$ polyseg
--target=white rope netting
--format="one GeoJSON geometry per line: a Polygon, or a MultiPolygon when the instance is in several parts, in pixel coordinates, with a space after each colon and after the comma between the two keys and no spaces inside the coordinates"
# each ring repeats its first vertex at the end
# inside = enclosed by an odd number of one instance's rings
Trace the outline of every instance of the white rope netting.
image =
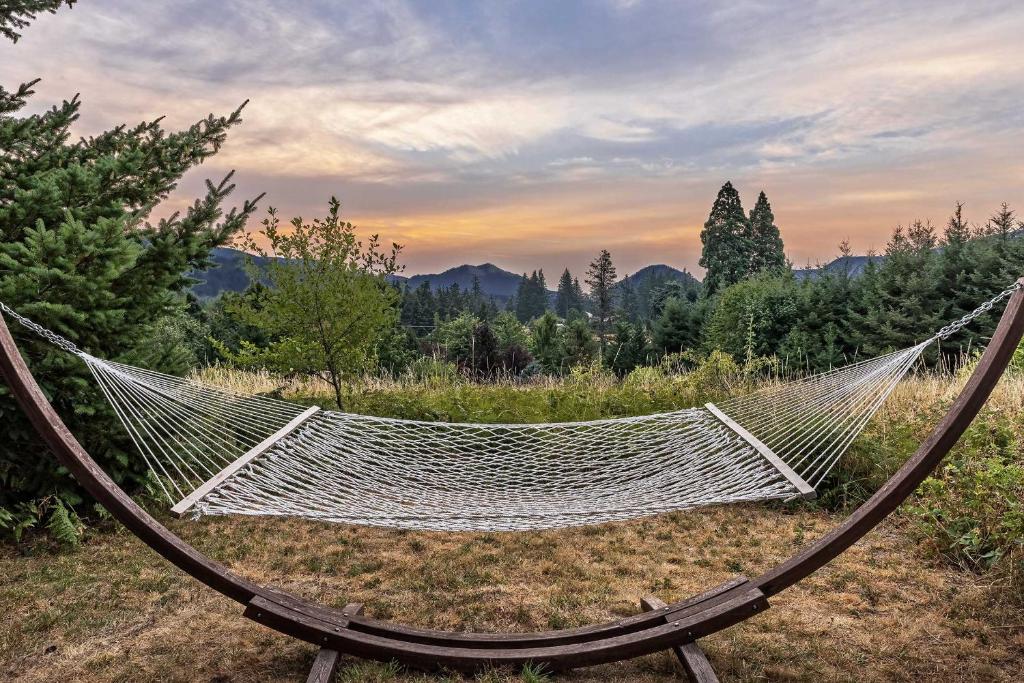
{"type": "Polygon", "coordinates": [[[512,530],[562,527],[627,519],[714,504],[788,498],[814,491],[929,344],[954,332],[1016,290],[1015,286],[917,346],[792,382],[781,382],[719,404],[648,416],[549,424],[462,424],[393,419],[320,410],[262,396],[245,396],[180,378],[96,358],[0,304],[1,310],[85,361],[171,503],[194,514],[291,516],[333,522],[433,530],[512,530]]]}
{"type": "MultiPolygon", "coordinates": [[[[264,397],[238,395],[183,379],[82,355],[172,503],[201,492],[191,513],[294,516],[325,521],[415,529],[466,530],[515,530],[571,526],[627,519],[714,504],[793,497],[799,493],[794,482],[745,437],[703,407],[647,416],[568,423],[528,424],[457,424],[383,418],[322,410],[311,415],[217,485],[204,492],[202,486],[302,416],[307,407],[264,397]]],[[[922,352],[924,345],[721,403],[719,408],[768,447],[807,482],[819,482],[835,464],[844,449],[922,352]]]]}

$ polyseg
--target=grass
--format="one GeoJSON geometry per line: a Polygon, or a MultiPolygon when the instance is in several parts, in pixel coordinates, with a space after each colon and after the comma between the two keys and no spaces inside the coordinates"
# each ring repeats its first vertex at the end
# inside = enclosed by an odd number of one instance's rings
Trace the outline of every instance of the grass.
{"type": "MultiPolygon", "coordinates": [[[[740,573],[755,575],[821,536],[902,462],[940,416],[963,380],[925,376],[905,381],[850,454],[822,504],[732,506],[577,529],[512,534],[412,532],[318,524],[296,520],[208,518],[195,522],[159,517],[185,539],[242,574],[335,606],[363,601],[368,615],[444,629],[515,631],[571,627],[635,613],[643,594],[678,600],[740,573]]],[[[936,478],[956,493],[955,499],[936,498],[929,490],[829,566],[772,600],[774,609],[703,643],[723,680],[963,680],[1020,680],[1024,674],[1024,610],[1012,569],[1021,558],[1010,542],[997,561],[982,565],[963,562],[927,515],[939,505],[943,524],[962,517],[995,529],[1011,502],[976,510],[968,489],[981,485],[961,468],[936,478]]],[[[172,568],[117,525],[107,522],[89,529],[80,548],[60,551],[40,537],[18,547],[0,546],[0,680],[278,681],[302,679],[315,650],[240,618],[240,608],[172,568]]],[[[589,371],[564,380],[482,385],[446,380],[367,380],[348,387],[348,410],[411,417],[497,421],[539,421],[645,413],[700,403],[710,393],[736,390],[743,377],[667,376],[644,371],[622,382],[589,371]]],[[[983,456],[1024,463],[1024,377],[1005,377],[980,419],[951,456],[950,463],[969,464],[983,456]]],[[[477,681],[660,681],[678,677],[678,666],[666,652],[635,660],[551,676],[537,670],[481,672],[477,681]]],[[[324,398],[318,386],[214,368],[203,380],[315,403],[324,398]]],[[[405,671],[395,666],[346,660],[338,680],[418,682],[463,679],[405,671]]],[[[1011,480],[1004,497],[1022,494],[1011,480]]]]}

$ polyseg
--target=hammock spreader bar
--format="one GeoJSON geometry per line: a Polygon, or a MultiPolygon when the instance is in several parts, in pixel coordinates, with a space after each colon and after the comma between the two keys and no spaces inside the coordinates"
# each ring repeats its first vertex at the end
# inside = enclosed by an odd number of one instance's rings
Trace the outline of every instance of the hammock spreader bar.
{"type": "Polygon", "coordinates": [[[176,516],[181,516],[191,508],[205,496],[254,459],[271,448],[279,441],[302,425],[307,419],[320,410],[320,407],[312,407],[297,416],[275,433],[241,456],[172,507],[171,512],[176,516]]]}
{"type": "Polygon", "coordinates": [[[761,441],[719,409],[712,403],[706,403],[705,408],[721,421],[725,425],[735,432],[748,443],[761,455],[771,463],[800,493],[797,497],[810,500],[816,498],[816,490],[802,478],[788,465],[761,441]]]}

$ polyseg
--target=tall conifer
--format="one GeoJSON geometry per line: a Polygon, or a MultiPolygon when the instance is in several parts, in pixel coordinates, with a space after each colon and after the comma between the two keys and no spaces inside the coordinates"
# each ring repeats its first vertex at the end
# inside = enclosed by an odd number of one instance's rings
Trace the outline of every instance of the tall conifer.
{"type": "Polygon", "coordinates": [[[752,241],[750,222],[743,210],[739,194],[728,180],[719,191],[701,235],[703,250],[699,264],[707,270],[704,282],[705,293],[710,296],[724,288],[745,278],[749,272],[752,241]]]}

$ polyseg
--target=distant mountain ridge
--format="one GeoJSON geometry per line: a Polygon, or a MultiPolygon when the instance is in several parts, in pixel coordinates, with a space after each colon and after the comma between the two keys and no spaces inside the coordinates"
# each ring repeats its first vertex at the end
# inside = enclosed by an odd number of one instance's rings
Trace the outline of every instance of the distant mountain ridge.
{"type": "Polygon", "coordinates": [[[652,281],[659,281],[663,282],[673,280],[681,281],[685,284],[690,285],[700,284],[700,280],[684,269],[680,270],[664,264],[653,264],[645,267],[627,276],[615,284],[615,287],[629,286],[635,290],[642,288],[645,283],[652,281]]]}
{"type": "Polygon", "coordinates": [[[478,278],[481,290],[485,295],[506,301],[516,294],[521,276],[488,263],[477,265],[461,265],[436,274],[420,274],[409,277],[404,281],[410,289],[415,289],[428,282],[433,292],[457,284],[462,291],[472,289],[474,277],[478,278]]]}
{"type": "Polygon", "coordinates": [[[800,280],[816,278],[824,274],[846,273],[851,277],[859,277],[870,262],[880,266],[884,261],[886,256],[874,255],[865,256],[841,256],[826,264],[814,267],[793,270],[794,276],[800,280]]]}
{"type": "MultiPolygon", "coordinates": [[[[397,275],[392,276],[392,281],[404,283],[413,289],[428,281],[433,292],[457,284],[463,290],[471,289],[474,277],[478,278],[482,292],[503,304],[515,295],[522,276],[489,263],[477,265],[460,265],[435,274],[419,274],[408,277],[397,275]]],[[[200,281],[191,290],[199,298],[214,298],[226,291],[242,292],[249,286],[250,278],[244,267],[245,262],[250,256],[259,268],[269,260],[234,249],[220,247],[212,249],[211,258],[215,265],[209,271],[188,273],[190,277],[200,281]]],[[[665,264],[653,264],[640,269],[617,282],[615,287],[620,288],[627,285],[637,291],[650,281],[678,280],[688,284],[699,284],[700,280],[686,270],[680,270],[665,264]]],[[[885,256],[842,256],[824,265],[793,270],[798,279],[815,278],[824,273],[837,273],[846,270],[853,277],[861,275],[869,262],[883,263],[885,256]]],[[[548,290],[553,299],[555,293],[548,290]]]]}

